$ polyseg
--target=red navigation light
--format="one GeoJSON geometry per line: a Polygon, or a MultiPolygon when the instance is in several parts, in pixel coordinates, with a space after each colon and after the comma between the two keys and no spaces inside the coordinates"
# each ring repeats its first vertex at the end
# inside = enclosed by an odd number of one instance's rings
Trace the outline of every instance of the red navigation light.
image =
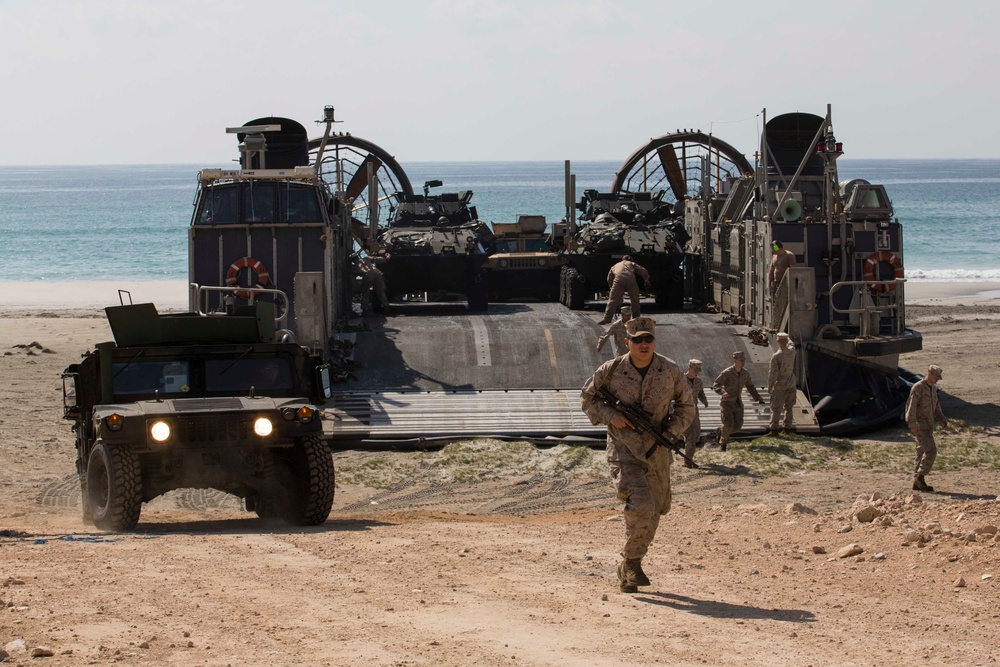
{"type": "Polygon", "coordinates": [[[839,154],[843,152],[843,143],[841,142],[837,142],[836,145],[836,150],[839,154]]]}
{"type": "Polygon", "coordinates": [[[825,151],[825,144],[821,143],[820,143],[818,144],[817,145],[817,153],[824,153],[825,151]]]}

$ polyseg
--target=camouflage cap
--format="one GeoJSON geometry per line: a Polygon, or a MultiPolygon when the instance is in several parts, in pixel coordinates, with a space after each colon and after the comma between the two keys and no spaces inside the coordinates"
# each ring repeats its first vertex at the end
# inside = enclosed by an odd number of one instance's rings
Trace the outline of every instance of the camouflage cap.
{"type": "Polygon", "coordinates": [[[745,353],[741,351],[737,351],[733,353],[733,359],[736,360],[744,360],[745,362],[745,353]]]}
{"type": "Polygon", "coordinates": [[[655,322],[652,318],[642,316],[629,320],[625,325],[628,336],[635,336],[644,334],[655,335],[655,322]]]}
{"type": "Polygon", "coordinates": [[[619,309],[622,314],[626,314],[631,315],[632,310],[630,306],[623,306],[619,309]]]}
{"type": "Polygon", "coordinates": [[[689,367],[694,369],[700,371],[702,367],[702,362],[697,359],[690,359],[689,362],[689,367]]]}
{"type": "Polygon", "coordinates": [[[933,375],[940,380],[942,377],[942,372],[943,372],[941,367],[936,365],[929,365],[927,373],[933,375]]]}
{"type": "Polygon", "coordinates": [[[782,340],[789,340],[790,336],[786,333],[782,332],[777,334],[777,339],[782,340]]]}

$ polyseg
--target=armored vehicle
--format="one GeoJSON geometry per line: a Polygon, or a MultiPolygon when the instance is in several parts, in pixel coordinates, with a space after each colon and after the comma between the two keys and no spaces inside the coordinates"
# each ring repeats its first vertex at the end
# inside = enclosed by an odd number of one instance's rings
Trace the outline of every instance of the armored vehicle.
{"type": "Polygon", "coordinates": [[[384,275],[389,300],[398,300],[407,295],[438,292],[464,295],[472,312],[488,310],[489,298],[488,274],[485,266],[488,256],[495,249],[494,236],[487,224],[479,221],[475,206],[469,206],[473,193],[469,191],[431,195],[430,188],[442,186],[442,181],[435,180],[424,183],[424,194],[395,193],[396,207],[389,225],[379,230],[375,245],[388,256],[379,266],[384,275]]]}
{"type": "Polygon", "coordinates": [[[143,502],[178,488],[212,488],[237,496],[261,518],[279,518],[292,525],[317,525],[327,520],[334,497],[334,468],[329,447],[324,440],[318,407],[331,395],[329,369],[301,346],[276,339],[274,305],[260,301],[253,307],[237,308],[233,315],[204,316],[192,313],[160,315],[151,303],[108,307],[106,311],[115,341],[102,343],[63,373],[64,417],[74,422],[84,521],[109,531],[127,531],[136,527],[143,502]]]}
{"type": "Polygon", "coordinates": [[[689,238],[682,221],[674,219],[674,206],[663,200],[664,191],[603,193],[587,189],[576,207],[581,212],[579,226],[574,225],[563,253],[566,263],[561,272],[560,302],[574,310],[582,309],[590,296],[608,291],[607,276],[610,268],[628,254],[648,271],[652,282],[648,291],[654,295],[657,306],[670,309],[681,309],[684,303],[684,247],[689,238]]]}
{"type": "Polygon", "coordinates": [[[535,215],[519,215],[515,223],[492,223],[493,232],[496,238],[496,252],[490,256],[487,265],[489,275],[490,301],[505,301],[513,299],[524,299],[555,302],[559,300],[561,268],[565,261],[558,252],[562,239],[561,229],[565,227],[565,223],[558,223],[550,233],[546,231],[547,226],[545,216],[535,215]]]}

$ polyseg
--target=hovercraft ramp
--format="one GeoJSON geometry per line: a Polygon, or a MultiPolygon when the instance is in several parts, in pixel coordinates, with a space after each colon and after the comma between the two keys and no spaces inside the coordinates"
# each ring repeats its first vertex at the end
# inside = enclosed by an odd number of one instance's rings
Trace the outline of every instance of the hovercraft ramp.
{"type": "MultiPolygon", "coordinates": [[[[537,440],[564,439],[605,439],[605,427],[592,425],[580,408],[580,388],[600,364],[614,356],[610,340],[599,354],[595,346],[605,327],[597,324],[604,310],[572,311],[557,303],[491,305],[489,313],[469,313],[463,304],[395,304],[392,317],[373,316],[354,322],[366,328],[339,337],[353,342],[352,378],[336,386],[333,398],[325,410],[326,436],[334,443],[415,441],[472,437],[491,437],[537,440]]],[[[701,359],[710,407],[701,409],[702,433],[709,433],[719,426],[719,396],[709,390],[714,377],[730,363],[734,350],[747,352],[748,366],[758,387],[766,384],[767,368],[772,349],[750,343],[744,327],[721,324],[719,315],[684,312],[644,312],[657,321],[657,351],[675,360],[685,370],[689,358],[701,359]]],[[[761,434],[767,429],[769,414],[748,400],[743,434],[761,434]]],[[[802,432],[816,429],[811,407],[800,393],[796,422],[802,432]]],[[[766,390],[758,388],[766,401],[766,390]]]]}

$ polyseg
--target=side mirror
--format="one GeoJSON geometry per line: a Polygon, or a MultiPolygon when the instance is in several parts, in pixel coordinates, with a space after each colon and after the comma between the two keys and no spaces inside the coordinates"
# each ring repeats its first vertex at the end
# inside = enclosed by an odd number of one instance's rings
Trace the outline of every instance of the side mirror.
{"type": "Polygon", "coordinates": [[[332,398],[332,380],[330,370],[330,366],[325,364],[317,367],[316,372],[316,382],[319,396],[324,402],[332,398]]]}

